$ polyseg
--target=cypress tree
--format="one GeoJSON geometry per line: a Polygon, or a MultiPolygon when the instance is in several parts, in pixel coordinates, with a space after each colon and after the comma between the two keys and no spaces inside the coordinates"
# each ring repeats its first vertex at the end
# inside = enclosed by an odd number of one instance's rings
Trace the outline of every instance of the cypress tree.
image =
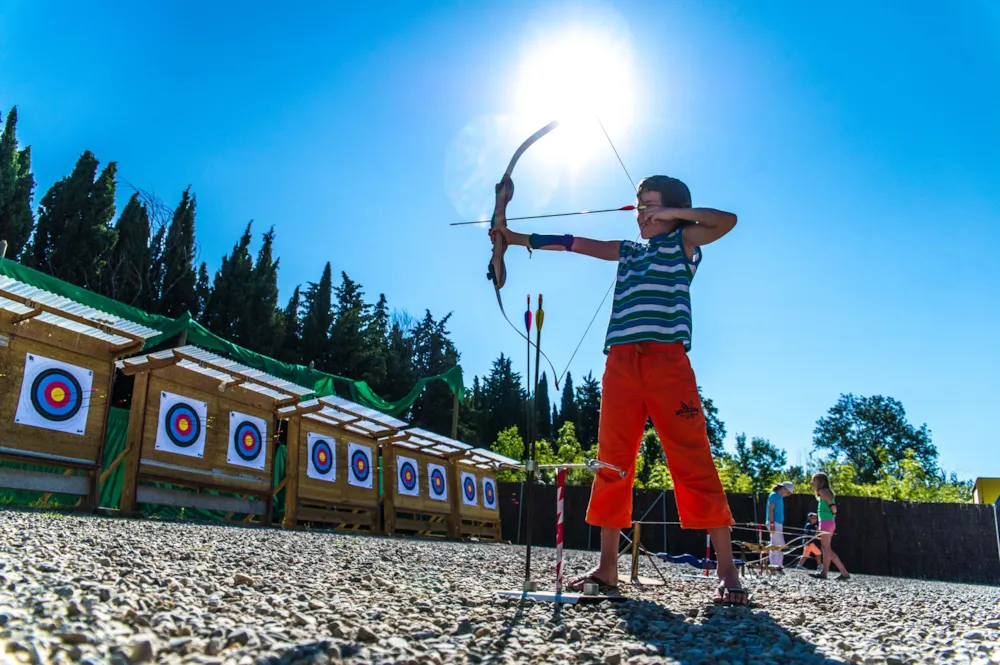
{"type": "Polygon", "coordinates": [[[583,380],[583,385],[576,390],[576,403],[578,410],[576,429],[578,440],[584,450],[589,450],[597,443],[601,400],[601,390],[599,382],[594,378],[591,371],[583,380]]]}
{"type": "Polygon", "coordinates": [[[31,169],[30,146],[19,151],[16,136],[17,110],[15,106],[11,110],[6,119],[3,132],[0,136],[0,238],[8,241],[8,257],[15,258],[21,254],[34,227],[34,216],[32,210],[32,199],[35,183],[31,169]]]}
{"type": "Polygon", "coordinates": [[[277,357],[283,361],[297,364],[302,362],[301,347],[301,323],[299,313],[301,302],[300,286],[296,286],[290,299],[283,312],[283,322],[284,326],[281,345],[277,357]]]}
{"type": "Polygon", "coordinates": [[[250,222],[228,256],[222,258],[220,267],[216,273],[212,285],[212,296],[203,316],[204,325],[216,334],[236,343],[244,345],[242,320],[251,299],[253,268],[249,250],[252,222],[250,222]]]}
{"type": "Polygon", "coordinates": [[[328,261],[318,283],[309,283],[304,298],[305,304],[302,325],[302,340],[301,344],[302,360],[305,364],[313,363],[317,369],[327,369],[330,358],[330,333],[333,325],[332,296],[332,275],[330,263],[328,261]]]}
{"type": "Polygon", "coordinates": [[[552,417],[550,401],[549,397],[547,376],[544,371],[540,377],[535,406],[536,416],[536,426],[537,438],[542,439],[551,439],[553,434],[552,427],[552,417]]]}
{"type": "Polygon", "coordinates": [[[280,259],[273,259],[273,244],[275,232],[273,226],[263,235],[262,244],[252,269],[248,292],[249,298],[241,322],[241,338],[247,347],[264,354],[274,356],[281,343],[281,336],[284,324],[278,305],[279,292],[277,280],[280,259]]]}
{"type": "Polygon", "coordinates": [[[160,311],[161,296],[163,287],[165,262],[165,244],[166,226],[161,224],[150,242],[150,273],[146,291],[143,298],[141,307],[148,312],[156,312],[160,311]]]}
{"type": "Polygon", "coordinates": [[[140,200],[137,192],[130,199],[121,214],[115,227],[117,239],[102,273],[102,290],[104,295],[129,305],[142,307],[148,299],[151,263],[150,232],[150,221],[146,207],[140,200]]]}
{"type": "Polygon", "coordinates": [[[193,317],[200,320],[208,308],[211,301],[212,290],[207,270],[206,262],[202,262],[199,267],[197,280],[195,287],[195,311],[191,312],[193,317]]]}
{"type": "Polygon", "coordinates": [[[191,195],[189,186],[182,194],[182,198],[174,212],[172,220],[166,233],[159,271],[163,279],[160,292],[159,312],[164,315],[175,318],[186,312],[197,310],[197,299],[195,291],[197,280],[197,274],[193,263],[195,259],[195,225],[196,197],[191,195]]]}
{"type": "Polygon", "coordinates": [[[99,290],[101,270],[115,242],[116,231],[108,226],[115,213],[116,162],[110,162],[97,177],[98,159],[89,151],[85,151],[78,160],[72,174],[55,183],[42,198],[35,237],[31,247],[30,263],[38,269],[82,287],[99,290]]]}

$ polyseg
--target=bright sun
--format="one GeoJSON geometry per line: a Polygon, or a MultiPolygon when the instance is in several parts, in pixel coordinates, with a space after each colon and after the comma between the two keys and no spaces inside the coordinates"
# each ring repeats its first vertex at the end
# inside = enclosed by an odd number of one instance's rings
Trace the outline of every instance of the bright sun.
{"type": "Polygon", "coordinates": [[[521,63],[517,88],[518,116],[525,124],[518,130],[526,136],[552,119],[562,120],[563,126],[546,139],[550,155],[558,155],[561,163],[577,168],[609,148],[597,122],[598,118],[617,141],[625,133],[633,118],[633,53],[629,40],[606,29],[590,29],[579,27],[560,34],[547,34],[526,48],[521,63]]]}

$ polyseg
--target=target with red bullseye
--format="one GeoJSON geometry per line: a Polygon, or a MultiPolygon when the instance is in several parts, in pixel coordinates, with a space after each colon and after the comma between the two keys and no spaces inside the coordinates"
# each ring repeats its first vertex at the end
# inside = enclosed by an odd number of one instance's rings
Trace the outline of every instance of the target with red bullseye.
{"type": "Polygon", "coordinates": [[[259,470],[264,470],[266,465],[267,424],[265,420],[247,414],[234,411],[230,411],[229,436],[229,445],[227,449],[227,463],[259,470]]]}
{"type": "Polygon", "coordinates": [[[307,477],[332,482],[336,480],[335,439],[313,432],[308,432],[307,437],[308,454],[307,459],[307,477]]]}
{"type": "Polygon", "coordinates": [[[154,449],[192,457],[204,457],[205,437],[205,423],[207,419],[207,403],[164,391],[161,394],[158,426],[155,447],[154,449]]]}
{"type": "Polygon", "coordinates": [[[476,476],[472,473],[463,471],[461,477],[462,498],[465,505],[474,506],[478,506],[476,476]]]}
{"type": "Polygon", "coordinates": [[[496,494],[496,488],[494,479],[483,477],[483,497],[484,499],[483,504],[486,509],[497,509],[496,494]]]}
{"type": "Polygon", "coordinates": [[[446,479],[446,471],[444,466],[433,463],[427,463],[430,490],[429,494],[432,499],[443,501],[447,501],[448,497],[446,479]]]}
{"type": "Polygon", "coordinates": [[[83,368],[32,354],[27,354],[19,399],[15,415],[15,423],[79,435],[84,435],[92,392],[93,371],[83,368]]]}
{"type": "Polygon", "coordinates": [[[416,460],[408,457],[401,456],[397,456],[396,460],[398,479],[398,493],[402,495],[415,496],[419,496],[419,484],[416,460]]]}
{"type": "Polygon", "coordinates": [[[352,442],[348,444],[348,459],[349,467],[348,480],[349,484],[360,487],[369,488],[373,488],[372,459],[372,449],[352,442]]]}

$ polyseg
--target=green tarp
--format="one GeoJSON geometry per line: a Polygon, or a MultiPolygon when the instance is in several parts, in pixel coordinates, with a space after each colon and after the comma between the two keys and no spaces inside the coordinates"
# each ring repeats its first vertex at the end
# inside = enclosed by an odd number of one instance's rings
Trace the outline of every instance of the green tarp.
{"type": "Polygon", "coordinates": [[[219,354],[235,361],[313,390],[316,396],[336,394],[335,386],[347,391],[347,397],[357,403],[395,417],[404,413],[420,395],[430,381],[443,381],[462,400],[464,385],[461,367],[457,365],[446,372],[417,381],[407,395],[397,401],[388,401],[373,392],[367,383],[276,360],[249,350],[228,341],[209,331],[187,314],[176,319],[147,313],[76,286],[9,260],[0,260],[0,274],[32,286],[64,297],[131,322],[157,330],[160,334],[148,340],[144,349],[149,349],[186,332],[185,342],[219,354]]]}

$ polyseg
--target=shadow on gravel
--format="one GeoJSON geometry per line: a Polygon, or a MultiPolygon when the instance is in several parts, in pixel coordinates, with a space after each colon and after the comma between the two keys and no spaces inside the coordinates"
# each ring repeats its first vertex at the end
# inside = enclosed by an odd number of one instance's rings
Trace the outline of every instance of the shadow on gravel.
{"type": "MultiPolygon", "coordinates": [[[[782,662],[810,665],[841,665],[846,661],[830,658],[818,652],[816,646],[788,631],[765,611],[751,608],[714,606],[699,610],[700,623],[687,623],[684,617],[657,603],[645,600],[636,600],[615,606],[615,612],[627,626],[619,624],[629,633],[646,645],[645,655],[670,657],[684,664],[725,661],[733,663],[782,662]]],[[[631,647],[623,656],[637,655],[636,647],[631,647]]]]}
{"type": "MultiPolygon", "coordinates": [[[[741,663],[787,662],[808,665],[843,665],[846,661],[827,657],[817,651],[817,647],[786,630],[765,611],[735,607],[715,607],[699,610],[699,623],[687,623],[685,617],[658,603],[636,599],[621,604],[589,606],[597,611],[611,607],[619,619],[618,627],[634,640],[617,633],[608,633],[599,641],[571,642],[577,646],[577,662],[624,663],[633,656],[666,657],[685,665],[722,662],[741,663]],[[617,652],[619,657],[608,657],[617,652]]],[[[552,618],[545,622],[552,630],[551,641],[560,642],[571,640],[570,625],[580,626],[588,618],[578,613],[564,617],[562,605],[552,605],[552,618]]],[[[523,620],[526,607],[534,601],[520,600],[514,616],[504,621],[504,628],[494,647],[495,655],[482,661],[488,663],[505,653],[511,640],[517,638],[517,631],[523,620]]]]}

